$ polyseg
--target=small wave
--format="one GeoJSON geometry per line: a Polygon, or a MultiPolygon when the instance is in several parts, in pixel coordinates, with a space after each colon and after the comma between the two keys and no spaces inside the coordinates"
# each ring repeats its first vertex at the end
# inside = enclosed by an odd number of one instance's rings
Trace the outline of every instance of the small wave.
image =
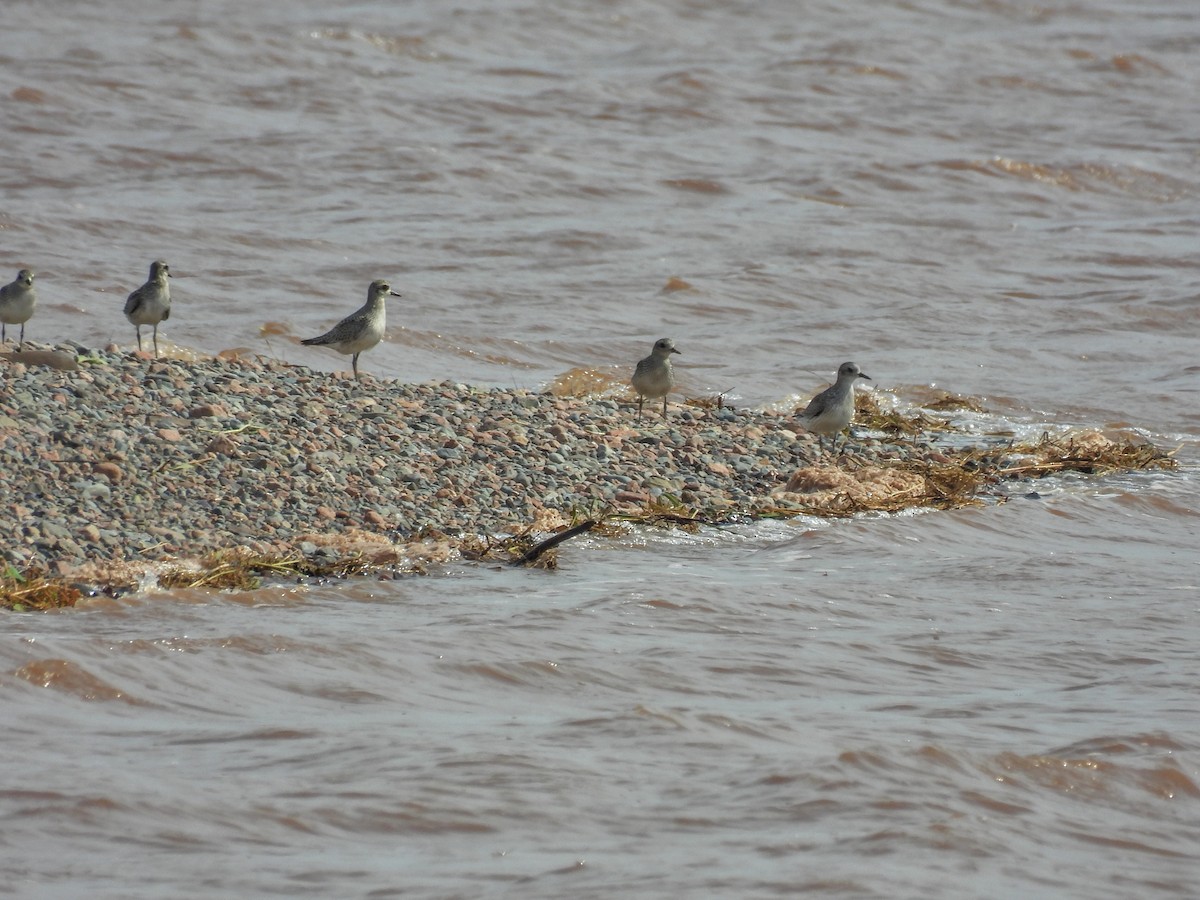
{"type": "Polygon", "coordinates": [[[56,689],[89,701],[120,701],[136,705],[142,702],[115,686],[92,674],[77,664],[65,659],[44,659],[27,662],[11,674],[36,686],[56,689]]]}
{"type": "Polygon", "coordinates": [[[935,163],[940,168],[956,171],[969,171],[992,176],[1009,177],[1059,188],[1073,192],[1085,192],[1123,195],[1163,203],[1172,203],[1192,197],[1197,193],[1194,185],[1177,177],[1133,166],[1086,162],[1066,165],[1033,162],[997,156],[987,160],[945,160],[935,163]]]}

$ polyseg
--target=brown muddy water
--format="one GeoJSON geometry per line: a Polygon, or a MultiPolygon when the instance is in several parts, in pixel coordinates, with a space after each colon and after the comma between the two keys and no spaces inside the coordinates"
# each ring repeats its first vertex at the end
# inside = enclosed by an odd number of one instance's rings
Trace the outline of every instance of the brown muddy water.
{"type": "Polygon", "coordinates": [[[737,405],[789,407],[852,358],[903,405],[941,388],[984,401],[977,428],[1032,436],[1073,424],[1137,433],[1178,452],[1178,472],[1040,481],[1008,504],[948,513],[749,525],[692,535],[656,530],[566,544],[556,573],[451,565],[426,577],[276,586],[246,595],[154,592],[56,614],[1,616],[0,895],[19,897],[1194,897],[1200,873],[1200,402],[1200,213],[1200,12],[1190,2],[1074,3],[563,2],[176,2],[9,0],[0,30],[1,276],[34,267],[42,305],[25,331],[30,340],[133,344],[120,307],[155,257],[170,261],[175,308],[159,339],[209,354],[237,348],[336,371],[349,367],[336,353],[298,345],[358,306],[375,277],[397,288],[386,343],[362,356],[363,371],[383,377],[539,387],[577,366],[622,379],[657,336],[674,337],[684,395],[726,394],[737,405]]]}

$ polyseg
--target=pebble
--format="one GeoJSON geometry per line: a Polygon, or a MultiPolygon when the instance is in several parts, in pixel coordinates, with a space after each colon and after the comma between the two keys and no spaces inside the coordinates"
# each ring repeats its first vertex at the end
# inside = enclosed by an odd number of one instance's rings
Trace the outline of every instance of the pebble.
{"type": "Polygon", "coordinates": [[[121,481],[124,476],[122,469],[115,462],[102,462],[95,465],[93,470],[95,474],[103,476],[113,483],[121,481]]]}
{"type": "Polygon", "coordinates": [[[84,499],[97,499],[108,500],[111,496],[111,490],[108,484],[100,482],[92,482],[82,486],[81,495],[84,499]]]}

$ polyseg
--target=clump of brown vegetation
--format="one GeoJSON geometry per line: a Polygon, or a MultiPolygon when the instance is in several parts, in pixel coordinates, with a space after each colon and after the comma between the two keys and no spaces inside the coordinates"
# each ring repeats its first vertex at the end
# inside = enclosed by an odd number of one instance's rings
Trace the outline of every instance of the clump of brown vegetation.
{"type": "Polygon", "coordinates": [[[685,405],[700,409],[711,410],[732,409],[736,408],[725,399],[729,392],[728,390],[709,397],[690,397],[685,399],[685,405]]]}
{"type": "Polygon", "coordinates": [[[157,571],[158,585],[166,589],[179,588],[204,588],[220,590],[248,591],[258,589],[265,575],[281,578],[306,574],[307,561],[302,555],[273,557],[236,549],[212,553],[193,563],[172,565],[157,571]]]}
{"type": "Polygon", "coordinates": [[[30,569],[23,572],[8,564],[0,573],[0,607],[18,612],[29,611],[40,611],[74,606],[82,596],[82,591],[73,585],[51,576],[42,569],[30,569]]]}
{"type": "Polygon", "coordinates": [[[907,415],[893,409],[885,410],[881,405],[875,392],[861,391],[855,394],[855,422],[873,431],[879,431],[892,435],[912,435],[924,432],[945,432],[956,431],[949,421],[932,417],[919,410],[907,415]]]}
{"type": "Polygon", "coordinates": [[[1046,433],[1036,444],[1019,444],[1011,446],[1007,451],[1010,460],[999,467],[998,474],[1006,478],[1025,477],[1041,477],[1059,472],[1072,471],[1090,475],[1103,475],[1118,471],[1130,471],[1154,469],[1174,469],[1179,466],[1172,454],[1163,451],[1148,442],[1130,439],[1114,440],[1097,431],[1084,431],[1055,438],[1046,433]]]}
{"type": "Polygon", "coordinates": [[[1177,468],[1174,457],[1149,443],[1133,439],[1113,440],[1093,430],[1054,437],[1045,434],[1039,442],[940,452],[928,458],[911,459],[880,465],[809,466],[796,471],[785,485],[774,494],[778,504],[755,511],[758,515],[787,516],[803,513],[841,517],[868,512],[891,512],[922,507],[946,509],[982,504],[984,496],[1003,503],[1007,496],[997,487],[1001,482],[1068,472],[1098,475],[1121,471],[1177,468]]]}
{"type": "Polygon", "coordinates": [[[275,553],[262,553],[243,547],[214,552],[197,560],[156,566],[155,573],[159,586],[165,588],[200,588],[243,591],[260,589],[264,580],[278,580],[302,577],[319,578],[343,578],[384,570],[422,572],[424,561],[446,561],[452,554],[445,535],[422,535],[405,545],[397,545],[381,535],[353,529],[347,533],[305,535],[302,540],[316,544],[322,552],[308,556],[294,549],[275,553]]]}
{"type": "Polygon", "coordinates": [[[87,564],[76,571],[77,582],[55,577],[37,568],[22,572],[11,566],[0,572],[0,608],[24,611],[73,606],[86,595],[116,597],[152,584],[164,589],[203,589],[233,591],[255,591],[268,582],[304,578],[342,578],[384,571],[423,574],[427,563],[444,563],[453,557],[457,549],[449,537],[439,534],[422,534],[401,545],[372,532],[351,530],[345,533],[304,535],[301,540],[318,545],[318,552],[309,556],[290,546],[268,552],[239,547],[216,551],[199,558],[156,562],[125,561],[87,564]]]}
{"type": "Polygon", "coordinates": [[[975,398],[952,394],[942,390],[934,397],[922,404],[924,408],[935,411],[957,411],[986,412],[985,408],[979,400],[975,398]]]}
{"type": "Polygon", "coordinates": [[[973,495],[974,484],[955,485],[943,472],[934,476],[933,468],[905,464],[892,467],[870,465],[857,467],[809,466],[799,469],[775,495],[777,504],[768,511],[778,518],[804,513],[823,516],[844,517],[864,512],[891,512],[923,506],[945,507],[966,505],[978,502],[973,495]]]}

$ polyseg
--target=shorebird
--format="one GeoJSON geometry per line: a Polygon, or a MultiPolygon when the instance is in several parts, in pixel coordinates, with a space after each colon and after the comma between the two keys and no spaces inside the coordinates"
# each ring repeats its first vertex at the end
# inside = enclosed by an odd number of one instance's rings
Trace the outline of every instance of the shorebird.
{"type": "Polygon", "coordinates": [[[854,362],[845,362],[839,367],[836,382],[830,387],[815,395],[803,411],[797,417],[801,425],[818,436],[819,447],[823,452],[823,436],[832,435],[831,450],[836,450],[836,436],[850,425],[854,412],[854,383],[860,378],[871,380],[854,362]]]}
{"type": "Polygon", "coordinates": [[[359,380],[357,362],[361,353],[377,345],[383,338],[386,326],[385,311],[385,301],[388,296],[401,297],[399,293],[393,291],[385,280],[375,280],[369,287],[367,301],[359,310],[344,319],[323,335],[300,341],[305,345],[327,345],[344,354],[353,354],[352,363],[355,379],[359,380]]]}
{"type": "Polygon", "coordinates": [[[10,324],[21,325],[18,350],[23,346],[24,323],[31,318],[37,301],[36,291],[34,285],[35,273],[28,269],[21,269],[14,281],[0,288],[0,345],[6,341],[5,325],[10,324]]]}
{"type": "Polygon", "coordinates": [[[681,352],[675,348],[672,338],[660,338],[654,344],[650,355],[644,358],[637,363],[631,382],[638,395],[638,420],[642,418],[643,405],[646,398],[654,399],[659,397],[663,399],[663,418],[667,416],[667,396],[675,382],[670,356],[681,352]]]}
{"type": "Polygon", "coordinates": [[[159,323],[168,319],[170,314],[169,267],[165,261],[157,260],[150,265],[148,281],[129,295],[124,306],[124,314],[131,324],[135,324],[139,353],[143,348],[139,329],[144,325],[153,326],[153,341],[156,358],[159,354],[157,343],[157,330],[159,323]]]}

